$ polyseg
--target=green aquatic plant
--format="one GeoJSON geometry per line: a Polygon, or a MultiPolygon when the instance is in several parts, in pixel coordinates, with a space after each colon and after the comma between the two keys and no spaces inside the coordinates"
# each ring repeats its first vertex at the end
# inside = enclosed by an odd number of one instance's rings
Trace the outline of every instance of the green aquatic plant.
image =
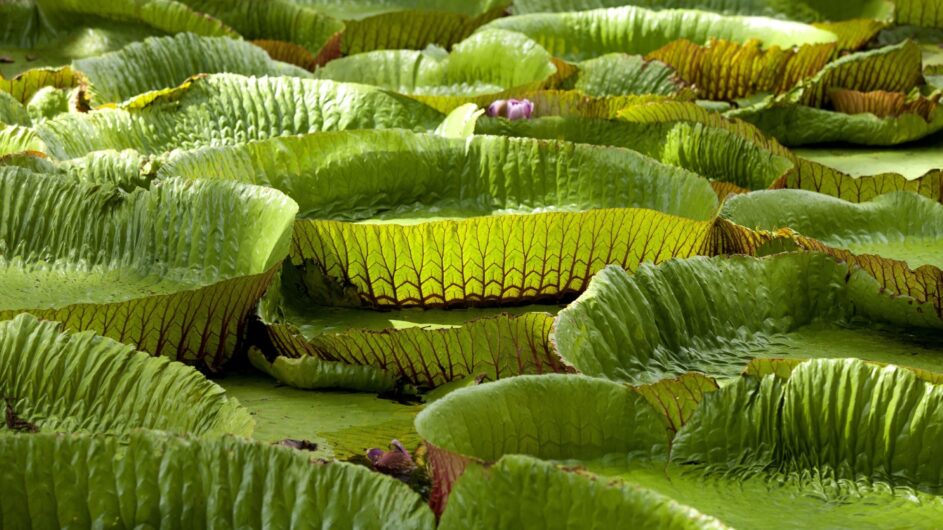
{"type": "Polygon", "coordinates": [[[943,409],[943,3],[937,0],[118,0],[0,0],[0,528],[203,528],[510,529],[933,528],[943,519],[940,441],[943,409]]]}

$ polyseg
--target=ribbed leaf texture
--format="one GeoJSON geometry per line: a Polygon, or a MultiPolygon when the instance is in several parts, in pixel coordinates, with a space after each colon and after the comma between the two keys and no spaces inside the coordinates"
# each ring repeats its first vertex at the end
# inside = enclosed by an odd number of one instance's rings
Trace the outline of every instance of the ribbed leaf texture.
{"type": "Polygon", "coordinates": [[[216,368],[233,353],[251,307],[262,294],[287,250],[289,227],[297,207],[290,199],[272,190],[223,182],[188,183],[170,179],[126,195],[116,188],[92,185],[12,167],[0,167],[0,185],[6,198],[0,211],[0,248],[4,249],[0,279],[5,287],[0,302],[0,314],[7,319],[24,310],[46,319],[62,321],[69,329],[90,330],[137,346],[142,350],[216,368]]]}
{"type": "Polygon", "coordinates": [[[4,527],[48,529],[76,526],[112,525],[179,529],[235,527],[425,529],[434,528],[434,516],[418,495],[400,481],[374,473],[364,467],[341,463],[313,464],[303,452],[229,438],[213,441],[176,438],[142,430],[125,438],[106,436],[64,436],[44,435],[0,437],[0,461],[4,470],[1,484],[0,521],[4,527]]]}
{"type": "Polygon", "coordinates": [[[41,321],[27,314],[0,323],[0,396],[4,399],[8,421],[0,430],[11,427],[9,419],[12,415],[42,431],[77,432],[126,432],[140,427],[203,436],[234,434],[249,436],[255,423],[249,413],[219,387],[205,379],[194,369],[137,351],[132,347],[88,332],[72,333],[64,331],[58,323],[41,321]]]}

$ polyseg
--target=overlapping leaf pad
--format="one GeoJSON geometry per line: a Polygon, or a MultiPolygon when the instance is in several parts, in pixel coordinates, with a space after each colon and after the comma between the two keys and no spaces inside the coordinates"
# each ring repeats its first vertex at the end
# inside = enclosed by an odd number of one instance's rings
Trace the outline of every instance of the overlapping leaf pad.
{"type": "Polygon", "coordinates": [[[315,354],[326,360],[373,365],[428,387],[463,377],[561,369],[545,342],[549,316],[532,314],[513,316],[491,312],[492,319],[475,320],[476,314],[397,311],[392,315],[310,308],[312,304],[384,309],[497,306],[545,301],[557,303],[582,291],[591,275],[611,262],[634,268],[638,263],[701,253],[711,232],[716,197],[709,185],[690,172],[663,165],[628,150],[499,137],[481,137],[466,141],[392,130],[279,139],[229,148],[212,148],[179,154],[160,170],[169,175],[194,176],[207,173],[230,179],[252,174],[252,181],[276,186],[298,199],[303,218],[296,222],[290,261],[282,278],[283,294],[271,294],[262,305],[263,318],[273,323],[272,341],[290,356],[315,354]],[[361,318],[373,331],[344,332],[361,318]],[[341,181],[346,188],[327,194],[315,191],[341,181]],[[417,327],[393,332],[399,321],[414,322],[417,327]],[[306,331],[307,344],[282,322],[306,331]],[[289,166],[282,164],[287,153],[295,153],[289,166]],[[434,324],[444,326],[437,330],[421,329],[434,324]]]}
{"type": "Polygon", "coordinates": [[[0,168],[0,184],[6,199],[0,212],[0,244],[3,249],[0,313],[5,319],[24,311],[62,322],[71,329],[88,329],[135,345],[143,351],[216,368],[234,352],[249,312],[269,283],[287,250],[289,226],[297,205],[273,190],[227,183],[164,181],[126,195],[118,189],[74,182],[17,168],[0,168]]]}
{"type": "MultiPolygon", "coordinates": [[[[566,491],[575,502],[561,504],[557,525],[565,529],[566,513],[598,512],[602,516],[620,508],[670,527],[681,524],[677,519],[679,505],[666,504],[663,494],[691,510],[683,522],[693,527],[711,523],[710,515],[734,527],[750,527],[772,517],[788,526],[851,524],[871,525],[898,524],[921,526],[926,520],[939,517],[939,474],[933,465],[939,421],[940,387],[905,369],[837,359],[808,361],[776,375],[759,368],[722,388],[704,393],[677,392],[670,396],[677,402],[694,402],[681,427],[674,431],[663,412],[644,398],[648,387],[632,387],[580,376],[523,376],[456,392],[427,408],[416,420],[420,432],[436,449],[437,487],[443,492],[451,488],[443,521],[449,520],[452,498],[458,502],[457,511],[474,520],[488,521],[493,499],[480,491],[492,482],[499,488],[540,489],[547,496],[566,491]],[[579,479],[564,475],[577,470],[618,491],[636,490],[633,496],[599,492],[590,497],[579,479]],[[515,455],[521,454],[570,466],[556,471],[553,482],[543,478],[555,468],[515,455]],[[467,506],[470,491],[484,495],[488,502],[467,506]],[[543,471],[520,472],[525,463],[543,471]],[[499,463],[481,470],[477,461],[499,463]]],[[[539,524],[526,503],[501,507],[510,517],[539,524]]]]}
{"type": "Polygon", "coordinates": [[[303,454],[287,448],[269,446],[228,438],[215,441],[183,439],[140,431],[124,439],[111,436],[50,435],[0,436],[0,459],[4,468],[0,521],[11,527],[53,528],[71,524],[91,526],[107,521],[132,527],[142,525],[185,529],[221,525],[256,527],[268,525],[293,526],[295,520],[302,520],[307,528],[356,527],[423,529],[434,528],[434,517],[415,492],[392,478],[379,476],[362,467],[343,463],[313,464],[303,454]],[[185,480],[188,488],[179,487],[185,480]]]}
{"type": "Polygon", "coordinates": [[[134,149],[143,153],[157,154],[177,148],[189,148],[217,144],[237,144],[252,140],[324,130],[397,127],[434,127],[443,118],[437,111],[412,100],[368,86],[288,77],[246,77],[227,74],[219,74],[194,79],[173,90],[146,93],[118,107],[77,114],[62,115],[38,125],[37,132],[46,143],[49,155],[64,159],[80,157],[94,151],[109,149],[134,149]],[[269,112],[281,107],[283,113],[269,112]]]}
{"type": "Polygon", "coordinates": [[[881,195],[869,201],[852,203],[801,190],[776,190],[734,198],[726,203],[723,216],[746,227],[769,230],[787,227],[831,246],[846,249],[857,254],[869,254],[907,262],[910,267],[916,269],[924,266],[943,267],[943,205],[912,193],[901,192],[881,195]]]}
{"type": "Polygon", "coordinates": [[[726,183],[745,189],[782,188],[805,189],[855,202],[867,201],[879,195],[895,191],[912,191],[939,201],[943,198],[940,172],[933,171],[907,177],[891,172],[873,172],[852,176],[828,166],[798,156],[748,123],[735,119],[731,120],[709,112],[691,103],[662,101],[633,104],[619,112],[620,120],[615,121],[575,116],[567,117],[550,117],[521,121],[482,118],[477,122],[476,133],[554,139],[630,148],[669,164],[680,166],[712,179],[717,183],[726,183]]]}
{"type": "Polygon", "coordinates": [[[365,83],[416,96],[420,100],[443,110],[449,110],[467,101],[481,102],[485,106],[505,92],[535,90],[543,87],[556,72],[549,53],[534,42],[519,33],[491,30],[478,33],[455,45],[451,54],[442,49],[412,50],[382,50],[355,55],[330,62],[316,72],[317,77],[339,81],[365,83]]]}
{"type": "Polygon", "coordinates": [[[75,61],[75,69],[82,72],[92,91],[91,102],[98,104],[122,102],[144,92],[175,87],[194,75],[214,73],[232,73],[261,76],[267,75],[308,76],[307,72],[299,68],[272,60],[263,50],[246,42],[226,38],[202,37],[191,34],[181,34],[171,37],[153,38],[129,45],[121,50],[96,57],[75,61]],[[166,57],[174,57],[171,62],[166,57]]]}
{"type": "Polygon", "coordinates": [[[561,313],[555,326],[555,343],[562,357],[581,372],[633,383],[647,383],[693,370],[721,377],[737,375],[752,358],[794,356],[857,357],[938,371],[943,360],[938,334],[943,324],[933,305],[888,292],[870,275],[823,254],[795,253],[761,259],[742,257],[685,260],[641,269],[632,276],[614,267],[599,273],[585,294],[561,313]]]}
{"type": "Polygon", "coordinates": [[[221,388],[207,381],[193,369],[164,359],[156,359],[131,347],[89,332],[69,333],[53,322],[44,322],[25,314],[0,324],[0,391],[7,421],[0,429],[55,431],[126,432],[140,427],[199,435],[252,434],[254,422],[248,412],[224,394],[221,388]]]}
{"type": "Polygon", "coordinates": [[[529,36],[555,55],[568,60],[582,60],[613,52],[644,54],[651,52],[677,39],[687,39],[703,45],[711,37],[743,42],[752,39],[760,39],[764,44],[788,47],[804,44],[836,42],[837,35],[805,24],[759,17],[724,16],[697,10],[672,10],[654,11],[642,8],[628,7],[562,13],[525,15],[493,21],[484,27],[517,31],[529,36]]]}

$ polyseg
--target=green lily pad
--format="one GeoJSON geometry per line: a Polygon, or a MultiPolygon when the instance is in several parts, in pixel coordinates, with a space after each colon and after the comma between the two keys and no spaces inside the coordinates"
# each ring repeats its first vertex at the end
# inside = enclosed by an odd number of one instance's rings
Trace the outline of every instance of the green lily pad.
{"type": "Polygon", "coordinates": [[[45,432],[127,432],[141,427],[200,436],[251,435],[254,424],[248,412],[216,385],[206,380],[192,368],[136,351],[132,347],[89,332],[73,333],[63,330],[58,323],[41,321],[29,314],[20,314],[12,320],[0,322],[0,405],[5,406],[6,424],[0,424],[0,436],[5,429],[18,427],[45,432]]]}
{"type": "MultiPolygon", "coordinates": [[[[435,448],[434,471],[440,494],[450,493],[443,520],[449,520],[451,495],[459,495],[459,513],[482,518],[462,497],[473,485],[489,474],[495,482],[512,481],[512,489],[548,488],[543,495],[556,495],[559,488],[576,488],[558,478],[551,483],[533,467],[528,475],[516,474],[499,460],[507,455],[526,455],[559,464],[612,487],[635,488],[638,496],[658,494],[637,509],[663,526],[678,525],[671,509],[657,510],[662,495],[693,512],[687,524],[697,526],[699,512],[735,527],[756,527],[774,518],[778,526],[793,528],[846,526],[877,528],[898,525],[920,527],[939,518],[943,507],[937,466],[927,465],[940,450],[936,444],[943,405],[943,388],[911,371],[893,366],[879,366],[851,358],[801,362],[785,374],[752,374],[739,377],[723,388],[704,392],[670,391],[665,384],[636,388],[582,376],[548,375],[519,377],[456,391],[427,407],[415,420],[420,434],[435,448]],[[661,405],[684,404],[687,411],[677,424],[670,420],[661,405]],[[647,399],[655,386],[665,401],[647,399]]],[[[613,509],[614,495],[600,492],[591,500],[576,496],[581,512],[606,514],[613,509]]],[[[581,518],[559,517],[552,522],[554,528],[580,528],[581,518]]],[[[503,506],[514,519],[528,512],[529,505],[503,506]]]]}
{"type": "Polygon", "coordinates": [[[882,195],[865,202],[853,203],[803,190],[770,190],[733,197],[725,203],[722,215],[734,222],[749,228],[771,230],[790,228],[805,236],[814,238],[832,247],[850,250],[856,254],[871,254],[906,262],[914,269],[926,265],[943,268],[943,204],[912,193],[901,192],[882,195]]]}
{"type": "Polygon", "coordinates": [[[839,170],[856,177],[892,172],[901,174],[911,180],[921,177],[932,171],[943,170],[943,158],[939,155],[943,147],[943,135],[937,134],[930,137],[895,148],[841,146],[800,148],[792,150],[799,156],[839,170]]]}
{"type": "MultiPolygon", "coordinates": [[[[631,268],[643,261],[698,254],[709,239],[718,199],[708,183],[690,172],[662,164],[629,150],[515,138],[478,136],[465,140],[395,130],[320,134],[178,153],[160,169],[160,174],[253,181],[272,185],[297,198],[301,205],[290,261],[285,265],[280,291],[271,291],[259,307],[275,352],[285,356],[373,366],[419,386],[430,387],[484,373],[489,379],[522,372],[562,370],[546,341],[550,317],[536,303],[556,303],[579,292],[594,271],[616,260],[631,268]],[[458,318],[467,323],[450,329],[369,327],[378,316],[375,310],[504,307],[530,307],[533,313],[512,317],[493,310],[491,318],[468,320],[483,313],[438,312],[434,317],[458,318]],[[316,306],[358,307],[367,325],[359,325],[353,312],[345,312],[342,332],[325,327],[325,311],[316,306]]],[[[321,386],[338,385],[338,380],[319,376],[318,370],[337,375],[330,366],[298,365],[315,373],[291,379],[321,386]]],[[[349,381],[372,388],[384,378],[361,371],[349,381]]],[[[399,311],[392,320],[429,324],[429,317],[399,311]]],[[[282,372],[274,365],[265,369],[274,374],[282,372]]]]}
{"type": "Polygon", "coordinates": [[[303,69],[273,60],[261,49],[247,42],[226,37],[203,37],[187,33],[169,37],[149,38],[129,45],[118,51],[75,61],[72,68],[85,76],[90,85],[92,103],[98,105],[111,102],[120,102],[149,91],[174,87],[193,75],[215,73],[231,73],[251,76],[278,75],[309,77],[309,73],[303,69]]]}
{"type": "Polygon", "coordinates": [[[536,41],[554,55],[572,61],[581,61],[609,53],[618,52],[634,54],[647,54],[675,40],[683,38],[704,45],[711,37],[741,42],[756,38],[768,46],[790,47],[811,43],[835,42],[838,38],[835,34],[806,24],[760,17],[725,16],[698,10],[669,10],[657,11],[631,6],[562,13],[540,13],[500,18],[483,27],[501,29],[523,33],[536,41]]]}
{"type": "Polygon", "coordinates": [[[128,193],[114,187],[61,178],[58,174],[40,174],[14,166],[0,166],[0,182],[6,199],[0,208],[4,222],[0,231],[0,248],[5,249],[0,265],[0,319],[24,312],[63,322],[68,329],[93,331],[120,341],[126,341],[147,352],[217,369],[233,354],[242,335],[248,313],[271,280],[287,251],[290,225],[298,205],[275,190],[224,182],[187,182],[171,178],[128,193]]]}
{"type": "Polygon", "coordinates": [[[368,393],[302,390],[279,384],[266,375],[258,372],[232,373],[216,382],[249,411],[256,424],[253,436],[256,440],[268,443],[289,439],[307,440],[318,444],[313,456],[324,458],[347,459],[354,456],[364,456],[369,448],[387,448],[392,439],[398,439],[411,451],[419,446],[420,440],[413,426],[413,419],[423,406],[416,404],[403,404],[368,393]]]}
{"type": "Polygon", "coordinates": [[[246,141],[329,130],[400,127],[433,130],[445,116],[435,110],[409,98],[364,85],[291,77],[248,77],[231,74],[215,74],[194,79],[175,89],[146,93],[117,107],[60,115],[37,126],[36,131],[46,144],[50,155],[60,159],[78,158],[94,151],[133,149],[146,154],[158,154],[175,149],[194,148],[207,145],[238,144],[246,141]],[[270,112],[281,107],[283,119],[270,112]],[[254,103],[248,108],[243,105],[247,100],[254,103]]]}
{"type": "Polygon", "coordinates": [[[513,88],[537,89],[557,71],[548,53],[533,41],[518,33],[495,30],[489,30],[477,33],[455,45],[450,53],[438,48],[424,51],[402,50],[385,50],[357,54],[332,61],[315,72],[315,77],[344,82],[354,82],[374,85],[400,93],[433,97],[479,96],[498,93],[513,88]]]}
{"type": "Polygon", "coordinates": [[[939,334],[943,321],[932,304],[920,304],[910,297],[889,295],[872,275],[819,253],[787,253],[764,258],[738,257],[696,258],[640,268],[633,276],[614,266],[597,274],[586,293],[558,314],[553,334],[558,351],[568,363],[583,373],[633,383],[647,383],[697,370],[720,378],[736,376],[754,358],[856,357],[943,372],[943,343],[939,334]]]}
{"type": "Polygon", "coordinates": [[[828,0],[807,0],[800,2],[785,2],[774,0],[517,0],[514,4],[514,12],[520,14],[546,12],[578,11],[583,10],[631,5],[655,9],[693,9],[716,12],[729,15],[749,15],[791,19],[807,22],[861,18],[890,19],[893,12],[893,4],[885,0],[849,0],[838,5],[828,0]]]}
{"type": "Polygon", "coordinates": [[[154,431],[139,431],[123,437],[60,435],[0,436],[0,467],[4,469],[0,486],[0,517],[7,528],[63,528],[71,525],[86,528],[108,524],[121,527],[185,529],[219,525],[235,528],[271,526],[281,528],[298,526],[300,520],[308,528],[434,529],[435,519],[425,502],[404,483],[354,464],[313,462],[307,453],[284,447],[275,447],[238,438],[211,440],[178,438],[154,431]]]}

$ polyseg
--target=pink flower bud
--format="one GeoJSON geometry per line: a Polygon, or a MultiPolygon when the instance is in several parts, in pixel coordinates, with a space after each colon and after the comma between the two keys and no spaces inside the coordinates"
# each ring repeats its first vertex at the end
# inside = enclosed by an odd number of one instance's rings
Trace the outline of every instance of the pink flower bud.
{"type": "Polygon", "coordinates": [[[528,100],[518,100],[512,99],[508,101],[507,118],[510,120],[529,119],[533,112],[533,103],[528,100]]]}
{"type": "Polygon", "coordinates": [[[507,100],[497,100],[490,104],[487,109],[487,115],[491,117],[504,117],[510,120],[529,119],[533,113],[533,103],[529,100],[525,99],[521,100],[513,99],[507,100]]]}

